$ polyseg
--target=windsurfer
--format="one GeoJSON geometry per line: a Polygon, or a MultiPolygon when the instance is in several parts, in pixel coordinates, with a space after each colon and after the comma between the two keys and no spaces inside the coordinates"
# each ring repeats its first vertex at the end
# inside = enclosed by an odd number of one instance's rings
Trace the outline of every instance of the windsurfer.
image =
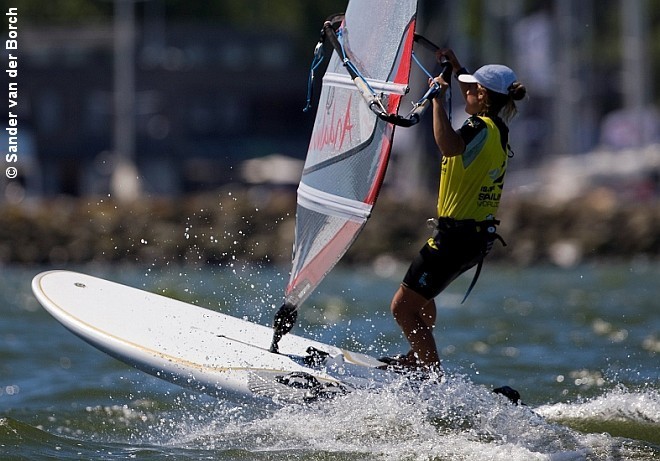
{"type": "Polygon", "coordinates": [[[502,65],[486,65],[469,75],[451,49],[438,50],[436,57],[450,62],[466,103],[465,110],[469,117],[459,130],[453,129],[441,98],[449,84],[440,77],[432,79],[442,87],[440,96],[433,99],[433,134],[441,156],[441,171],[437,210],[438,220],[433,220],[435,231],[414,259],[391,303],[391,312],[410,344],[412,350],[407,354],[385,359],[390,366],[436,371],[441,371],[440,360],[433,334],[437,314],[434,298],[461,274],[473,267],[478,266],[473,283],[478,275],[482,263],[496,239],[501,239],[495,231],[499,221],[495,220],[510,152],[508,142],[508,129],[506,124],[516,113],[515,101],[524,98],[526,90],[511,69],[502,65]],[[483,199],[486,191],[489,199],[483,199]]]}

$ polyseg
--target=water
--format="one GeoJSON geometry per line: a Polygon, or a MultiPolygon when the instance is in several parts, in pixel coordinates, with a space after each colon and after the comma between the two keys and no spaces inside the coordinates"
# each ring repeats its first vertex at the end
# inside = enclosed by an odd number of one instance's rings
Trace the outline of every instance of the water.
{"type": "MultiPolygon", "coordinates": [[[[91,347],[65,330],[40,307],[30,293],[30,279],[43,268],[2,267],[0,281],[0,459],[213,460],[583,460],[660,459],[660,386],[657,354],[660,350],[659,265],[645,262],[584,266],[566,270],[547,267],[516,269],[487,264],[474,292],[463,306],[459,304],[471,276],[464,276],[438,299],[439,311],[436,336],[449,377],[443,387],[431,386],[413,390],[401,381],[379,393],[357,392],[337,400],[301,406],[252,405],[246,402],[217,400],[161,381],[130,368],[91,347]],[[513,406],[489,390],[506,384],[519,390],[527,406],[513,406]]],[[[379,265],[378,274],[370,269],[334,271],[302,312],[297,333],[376,355],[406,351],[406,346],[386,309],[404,267],[379,265]]],[[[280,300],[285,275],[275,269],[243,267],[156,268],[87,266],[82,271],[158,292],[267,324],[280,300]]]]}

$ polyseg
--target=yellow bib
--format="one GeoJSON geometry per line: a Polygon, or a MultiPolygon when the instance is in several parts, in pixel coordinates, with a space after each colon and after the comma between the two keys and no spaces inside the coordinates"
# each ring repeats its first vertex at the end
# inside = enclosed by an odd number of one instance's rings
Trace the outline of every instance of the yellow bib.
{"type": "Polygon", "coordinates": [[[508,156],[501,144],[501,138],[499,130],[491,118],[479,116],[487,126],[467,145],[463,154],[451,157],[442,157],[440,184],[437,209],[439,217],[450,217],[458,220],[469,219],[480,221],[488,219],[494,219],[499,206],[507,164],[508,156]]]}

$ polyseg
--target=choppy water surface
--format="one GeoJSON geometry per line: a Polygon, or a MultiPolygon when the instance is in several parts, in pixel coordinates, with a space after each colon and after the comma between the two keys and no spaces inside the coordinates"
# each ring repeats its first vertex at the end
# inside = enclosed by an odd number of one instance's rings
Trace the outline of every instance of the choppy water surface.
{"type": "MultiPolygon", "coordinates": [[[[467,275],[439,297],[437,339],[449,377],[444,385],[411,389],[404,379],[379,393],[357,392],[336,400],[301,406],[258,405],[236,401],[223,401],[179,388],[129,368],[89,346],[65,330],[40,307],[30,293],[30,279],[43,268],[0,267],[0,459],[77,459],[353,460],[660,460],[660,390],[657,354],[660,350],[660,265],[641,263],[577,267],[567,270],[545,267],[518,269],[487,265],[476,288],[464,306],[459,303],[470,279],[467,275]],[[489,390],[505,384],[519,389],[527,406],[514,406],[489,390]]],[[[387,310],[403,269],[393,266],[394,276],[383,276],[382,266],[379,275],[369,269],[334,271],[305,307],[297,333],[375,355],[405,351],[405,345],[387,310]]],[[[82,271],[192,302],[261,323],[269,323],[279,302],[285,276],[273,269],[237,267],[154,269],[88,266],[82,271]]]]}

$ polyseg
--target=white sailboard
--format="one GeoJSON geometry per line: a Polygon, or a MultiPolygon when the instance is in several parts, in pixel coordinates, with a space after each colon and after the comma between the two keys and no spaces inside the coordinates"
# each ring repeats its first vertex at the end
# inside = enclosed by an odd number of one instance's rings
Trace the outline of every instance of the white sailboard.
{"type": "Polygon", "coordinates": [[[84,274],[66,271],[49,271],[37,275],[32,281],[32,289],[40,304],[66,328],[93,346],[126,363],[157,377],[184,387],[223,397],[241,397],[274,399],[285,402],[301,402],[344,394],[358,388],[377,387],[393,379],[393,373],[376,368],[384,364],[370,356],[345,350],[295,335],[287,335],[281,342],[279,355],[268,352],[271,328],[159,295],[84,274]]]}

